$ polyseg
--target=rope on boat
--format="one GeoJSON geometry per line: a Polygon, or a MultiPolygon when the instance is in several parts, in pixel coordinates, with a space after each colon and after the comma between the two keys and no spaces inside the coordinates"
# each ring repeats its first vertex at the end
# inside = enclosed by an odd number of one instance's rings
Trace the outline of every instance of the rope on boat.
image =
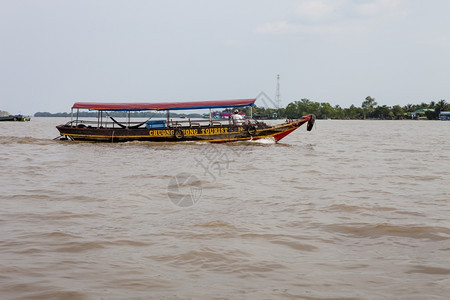
{"type": "Polygon", "coordinates": [[[117,121],[105,111],[105,114],[109,117],[110,117],[112,121],[122,128],[126,128],[126,126],[122,124],[117,121]]]}
{"type": "MultiPolygon", "coordinates": [[[[128,127],[127,126],[120,123],[116,120],[110,115],[105,111],[105,113],[107,116],[111,118],[111,120],[122,128],[126,128],[128,127]]],[[[127,128],[132,128],[133,129],[138,128],[144,124],[152,118],[150,116],[150,118],[143,122],[136,125],[134,125],[127,128]]]]}

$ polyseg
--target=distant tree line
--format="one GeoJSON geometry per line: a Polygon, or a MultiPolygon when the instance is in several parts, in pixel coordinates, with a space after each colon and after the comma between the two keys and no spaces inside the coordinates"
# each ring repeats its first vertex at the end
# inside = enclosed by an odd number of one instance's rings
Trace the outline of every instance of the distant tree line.
{"type": "Polygon", "coordinates": [[[349,108],[343,108],[338,105],[333,106],[327,102],[315,102],[305,98],[300,100],[289,103],[285,108],[277,109],[258,107],[254,106],[253,113],[262,114],[268,114],[277,113],[279,118],[295,119],[308,114],[315,114],[317,118],[322,119],[387,119],[392,120],[409,119],[413,118],[411,113],[422,109],[421,116],[431,120],[438,119],[441,111],[450,111],[450,104],[443,100],[437,102],[432,101],[428,104],[424,102],[420,104],[408,104],[404,106],[397,105],[391,106],[384,105],[379,106],[373,97],[367,96],[359,108],[352,104],[349,108]]]}
{"type": "MultiPolygon", "coordinates": [[[[412,113],[421,110],[420,117],[432,120],[438,119],[441,111],[450,111],[450,104],[443,100],[437,102],[433,101],[429,103],[422,102],[421,104],[408,104],[404,106],[396,105],[392,106],[382,105],[380,107],[373,97],[367,96],[359,107],[352,105],[348,108],[343,108],[338,105],[333,106],[327,102],[315,102],[305,98],[298,101],[291,102],[284,108],[279,109],[259,107],[255,105],[252,109],[252,114],[263,116],[272,116],[276,115],[279,118],[295,119],[308,114],[313,114],[320,119],[384,119],[394,120],[409,119],[413,118],[412,113]]],[[[131,112],[130,116],[139,118],[162,118],[166,117],[166,112],[143,111],[141,112],[131,112]]],[[[70,117],[70,113],[65,112],[61,113],[38,112],[33,115],[36,117],[70,117]]],[[[200,118],[202,114],[189,114],[175,113],[171,112],[171,117],[177,117],[200,118]]],[[[78,117],[97,117],[99,112],[80,111],[78,117]]],[[[111,117],[126,117],[128,112],[122,111],[108,112],[111,117]]],[[[242,111],[249,116],[251,110],[247,108],[242,111]]],[[[224,111],[231,111],[234,109],[227,109],[224,111]]]]}
{"type": "Polygon", "coordinates": [[[6,111],[0,110],[0,116],[7,116],[12,115],[10,113],[6,111]]]}

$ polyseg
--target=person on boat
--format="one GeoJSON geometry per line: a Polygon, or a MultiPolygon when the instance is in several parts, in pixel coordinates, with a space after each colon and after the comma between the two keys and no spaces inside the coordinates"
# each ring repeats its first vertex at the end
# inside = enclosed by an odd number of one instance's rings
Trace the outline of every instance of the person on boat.
{"type": "Polygon", "coordinates": [[[235,110],[232,116],[233,122],[235,126],[241,126],[248,123],[244,120],[243,116],[239,114],[238,110],[235,110]]]}

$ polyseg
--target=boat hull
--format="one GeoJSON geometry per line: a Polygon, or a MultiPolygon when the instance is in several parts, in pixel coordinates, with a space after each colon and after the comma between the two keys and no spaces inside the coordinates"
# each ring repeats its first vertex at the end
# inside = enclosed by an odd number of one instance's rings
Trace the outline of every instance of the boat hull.
{"type": "Polygon", "coordinates": [[[272,138],[277,142],[304,124],[308,122],[308,130],[310,124],[314,122],[313,116],[309,115],[297,120],[293,120],[277,126],[268,126],[263,123],[259,123],[247,126],[230,126],[224,125],[220,126],[186,127],[177,127],[156,129],[138,128],[100,128],[81,126],[61,125],[56,127],[60,133],[62,139],[68,139],[76,141],[107,142],[121,142],[138,141],[161,142],[176,142],[185,141],[208,142],[229,142],[251,140],[266,138],[272,138]]]}
{"type": "Polygon", "coordinates": [[[0,117],[0,121],[18,121],[22,122],[26,121],[30,121],[30,118],[22,115],[11,115],[7,116],[4,116],[0,117]]]}

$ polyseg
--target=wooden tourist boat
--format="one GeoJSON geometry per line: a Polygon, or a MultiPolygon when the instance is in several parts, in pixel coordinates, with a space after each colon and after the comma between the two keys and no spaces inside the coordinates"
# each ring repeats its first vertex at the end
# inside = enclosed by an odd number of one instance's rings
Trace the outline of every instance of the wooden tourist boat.
{"type": "Polygon", "coordinates": [[[205,101],[167,103],[98,103],[78,102],[73,105],[71,113],[71,121],[63,125],[56,126],[60,133],[60,139],[65,139],[77,141],[119,142],[136,141],[167,142],[184,141],[227,142],[253,140],[264,138],[272,138],[277,142],[307,122],[307,131],[311,130],[315,121],[315,115],[308,115],[296,120],[287,120],[283,123],[278,125],[271,125],[251,119],[251,108],[249,119],[245,120],[246,124],[234,124],[233,119],[203,119],[194,120],[187,118],[180,120],[173,120],[170,116],[170,111],[186,110],[209,109],[211,114],[211,109],[226,108],[234,109],[253,106],[256,99],[241,99],[237,100],[205,101]],[[150,120],[142,122],[131,122],[130,113],[136,111],[165,111],[167,115],[166,119],[150,120]],[[97,121],[82,121],[78,116],[80,108],[97,111],[97,121]],[[121,123],[107,113],[115,111],[126,111],[127,115],[126,121],[121,123]]]}

